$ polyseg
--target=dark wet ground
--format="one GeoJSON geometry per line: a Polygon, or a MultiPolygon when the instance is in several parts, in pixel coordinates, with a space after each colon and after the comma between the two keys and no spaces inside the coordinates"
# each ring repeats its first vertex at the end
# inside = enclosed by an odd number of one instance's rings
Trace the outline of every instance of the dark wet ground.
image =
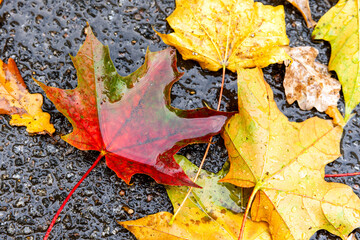
{"type": "MultiPolygon", "coordinates": [[[[55,0],[5,0],[0,7],[0,58],[6,62],[11,57],[15,59],[27,85],[31,92],[43,92],[32,80],[32,76],[49,85],[65,88],[73,88],[77,85],[76,74],[69,55],[75,55],[85,38],[84,31],[87,20],[99,39],[110,48],[112,58],[120,74],[126,75],[136,70],[143,62],[146,49],[149,45],[153,52],[167,47],[155,34],[151,26],[162,32],[170,31],[165,19],[173,10],[175,6],[174,0],[117,0],[79,0],[75,1],[55,0]]],[[[9,117],[0,115],[0,239],[41,239],[56,211],[71,189],[96,159],[98,153],[77,150],[60,139],[61,135],[71,132],[72,128],[67,119],[58,112],[49,100],[45,99],[44,110],[50,112],[57,131],[53,138],[46,136],[29,136],[23,127],[11,127],[8,123],[9,117]]],[[[133,185],[128,186],[121,180],[102,162],[92,172],[75,193],[61,215],[61,219],[55,226],[52,233],[53,239],[136,239],[127,231],[115,222],[135,219],[161,211],[173,211],[163,186],[157,184],[149,177],[137,174],[133,179],[133,185]]],[[[204,102],[215,108],[222,74],[202,70],[194,61],[183,61],[179,55],[178,67],[186,73],[181,80],[174,85],[172,92],[174,106],[183,109],[191,109],[203,106],[204,102]]],[[[330,51],[328,43],[312,43],[310,39],[311,30],[307,29],[303,19],[297,10],[284,0],[267,0],[262,2],[276,5],[284,3],[286,11],[287,32],[291,40],[291,46],[312,45],[320,51],[319,60],[324,63],[328,62],[330,51]]],[[[360,118],[357,114],[347,125],[341,145],[343,156],[326,168],[327,173],[359,171],[360,118]]],[[[273,65],[265,69],[265,76],[273,88],[278,105],[283,112],[293,121],[302,121],[313,116],[327,117],[314,111],[301,111],[296,104],[290,106],[286,103],[282,83],[285,68],[281,65],[273,65]]],[[[237,109],[236,84],[236,75],[227,72],[223,103],[221,109],[229,111],[237,109]]],[[[211,149],[205,169],[217,172],[228,157],[221,138],[211,149]]],[[[327,0],[321,1],[311,0],[310,4],[316,21],[337,1],[327,0]]],[[[194,145],[180,151],[194,163],[199,163],[206,145],[194,145]]],[[[360,197],[360,177],[347,177],[333,180],[350,185],[360,197]]],[[[322,231],[315,235],[312,239],[338,239],[322,231]]],[[[341,99],[341,110],[344,105],[341,99]]]]}

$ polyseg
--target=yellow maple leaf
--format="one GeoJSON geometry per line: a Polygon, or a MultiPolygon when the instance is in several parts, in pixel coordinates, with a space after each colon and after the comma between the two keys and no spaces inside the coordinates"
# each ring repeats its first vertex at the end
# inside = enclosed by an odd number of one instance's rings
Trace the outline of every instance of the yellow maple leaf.
{"type": "Polygon", "coordinates": [[[347,122],[351,116],[352,111],[360,101],[360,32],[360,15],[359,11],[360,7],[360,0],[341,0],[322,17],[314,30],[312,35],[314,39],[323,39],[330,42],[331,46],[331,56],[328,69],[336,71],[342,86],[345,102],[345,121],[347,122]]]}
{"type": "MultiPolygon", "coordinates": [[[[204,189],[194,189],[191,197],[186,200],[185,204],[173,224],[169,226],[169,222],[173,214],[166,212],[160,212],[134,221],[118,222],[124,227],[131,231],[139,240],[176,240],[180,239],[197,240],[211,239],[214,240],[237,240],[239,232],[239,224],[242,219],[241,207],[236,202],[239,195],[240,189],[230,185],[231,184],[217,183],[226,174],[224,169],[216,174],[207,172],[203,170],[197,182],[202,185],[204,189]]],[[[271,240],[270,234],[266,223],[258,223],[250,221],[246,227],[245,232],[245,236],[247,240],[271,240]]],[[[187,192],[187,187],[167,186],[167,192],[176,212],[187,192]]],[[[198,168],[184,157],[175,154],[175,158],[179,164],[190,177],[195,176],[198,168]]]]}
{"type": "Polygon", "coordinates": [[[223,135],[229,154],[231,166],[228,175],[220,181],[231,183],[241,187],[253,187],[251,213],[252,221],[268,221],[273,240],[296,239],[309,239],[317,230],[324,229],[345,239],[353,229],[360,226],[360,200],[348,185],[324,181],[325,165],[340,157],[340,142],[343,130],[341,126],[334,126],[331,121],[314,117],[300,123],[290,121],[280,112],[273,98],[273,94],[269,85],[264,81],[261,69],[256,68],[238,71],[238,84],[239,114],[233,116],[226,126],[223,135]]]}
{"type": "Polygon", "coordinates": [[[10,58],[7,65],[0,59],[0,114],[6,114],[11,115],[10,125],[18,126],[26,126],[29,133],[33,134],[37,133],[42,134],[48,133],[51,134],[55,132],[55,130],[52,124],[50,124],[50,115],[42,111],[41,107],[43,103],[43,99],[42,95],[38,93],[34,94],[30,94],[27,89],[14,60],[10,58]]]}
{"type": "Polygon", "coordinates": [[[249,0],[176,0],[176,10],[166,19],[175,32],[170,34],[164,34],[158,33],[165,43],[176,47],[184,59],[192,59],[198,61],[203,68],[215,71],[225,67],[232,71],[236,71],[237,66],[245,68],[257,67],[265,67],[273,63],[278,63],[290,58],[282,47],[289,44],[289,40],[286,35],[286,31],[283,6],[273,7],[249,0]]]}

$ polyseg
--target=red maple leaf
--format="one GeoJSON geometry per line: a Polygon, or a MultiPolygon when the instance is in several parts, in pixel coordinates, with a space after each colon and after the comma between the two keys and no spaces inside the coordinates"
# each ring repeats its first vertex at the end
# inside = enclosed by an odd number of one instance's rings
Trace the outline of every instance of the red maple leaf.
{"type": "MultiPolygon", "coordinates": [[[[185,185],[197,187],[174,160],[173,155],[181,148],[189,144],[209,141],[210,137],[220,132],[228,117],[233,114],[213,110],[205,108],[187,111],[174,108],[170,104],[170,91],[172,86],[183,74],[178,72],[176,65],[176,53],[174,49],[170,48],[157,52],[151,52],[147,51],[144,65],[127,77],[123,77],[118,74],[110,58],[109,49],[97,40],[90,28],[87,28],[87,36],[85,42],[76,56],[72,58],[74,64],[77,70],[78,82],[78,87],[72,90],[65,90],[38,83],[46,93],[47,97],[55,104],[56,108],[68,118],[73,127],[73,132],[62,137],[65,141],[81,150],[96,150],[101,152],[99,157],[82,179],[88,174],[101,158],[105,156],[107,165],[121,178],[128,184],[134,174],[141,173],[149,175],[159,183],[171,185],[185,185]]],[[[63,204],[65,204],[82,180],[80,180],[63,204]]],[[[51,229],[53,223],[49,227],[47,236],[51,229]]],[[[55,217],[61,212],[62,206],[55,217]]]]}

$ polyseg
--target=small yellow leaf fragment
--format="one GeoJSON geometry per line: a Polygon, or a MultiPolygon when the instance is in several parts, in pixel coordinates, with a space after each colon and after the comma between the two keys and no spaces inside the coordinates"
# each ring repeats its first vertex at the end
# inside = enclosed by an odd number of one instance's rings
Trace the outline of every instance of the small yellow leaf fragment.
{"type": "Polygon", "coordinates": [[[190,59],[198,61],[202,68],[216,71],[225,66],[230,70],[235,72],[237,67],[249,68],[254,67],[265,67],[270,64],[283,62],[285,60],[290,59],[283,48],[289,44],[289,40],[286,35],[285,19],[285,15],[283,6],[274,7],[250,0],[176,0],[176,10],[166,19],[175,32],[170,34],[158,34],[166,44],[176,47],[184,59],[190,59]]]}
{"type": "Polygon", "coordinates": [[[325,65],[315,61],[315,59],[318,54],[318,50],[312,47],[305,46],[305,47],[288,48],[288,53],[293,60],[292,64],[286,67],[286,73],[284,81],[284,85],[287,101],[291,105],[294,101],[298,101],[299,107],[304,110],[309,110],[315,107],[318,111],[323,112],[330,106],[336,106],[340,96],[341,85],[340,82],[333,78],[325,65]]]}
{"type": "Polygon", "coordinates": [[[289,2],[299,10],[303,16],[306,22],[308,28],[311,28],[315,26],[316,24],[316,22],[312,19],[311,12],[308,0],[286,0],[289,2]]]}
{"type": "Polygon", "coordinates": [[[50,123],[50,115],[42,111],[41,107],[43,103],[43,98],[41,94],[31,94],[29,93],[17,67],[14,60],[10,58],[8,64],[6,64],[0,59],[0,114],[7,114],[13,116],[9,124],[16,126],[27,126],[27,131],[31,134],[44,134],[46,133],[51,134],[55,132],[54,126],[50,123]]]}
{"type": "Polygon", "coordinates": [[[335,125],[340,125],[338,126],[344,127],[346,123],[345,122],[343,117],[336,106],[331,106],[324,112],[332,118],[335,125]]]}

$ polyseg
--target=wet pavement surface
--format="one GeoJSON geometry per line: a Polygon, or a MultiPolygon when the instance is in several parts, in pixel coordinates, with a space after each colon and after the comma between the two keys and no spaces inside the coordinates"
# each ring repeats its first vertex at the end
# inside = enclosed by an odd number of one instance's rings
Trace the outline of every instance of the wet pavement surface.
{"type": "MultiPolygon", "coordinates": [[[[84,29],[88,21],[101,42],[109,46],[112,59],[119,73],[124,76],[134,71],[142,65],[147,47],[153,52],[167,47],[154,32],[152,27],[163,33],[171,31],[165,19],[175,8],[174,0],[80,0],[74,1],[56,0],[5,0],[0,7],[0,58],[6,62],[10,57],[14,58],[30,91],[43,93],[30,77],[33,77],[50,85],[68,89],[75,88],[77,84],[76,73],[69,55],[75,55],[85,38],[84,29]]],[[[23,127],[10,127],[8,116],[0,116],[0,239],[42,239],[49,224],[56,211],[71,189],[96,159],[98,153],[80,151],[61,140],[59,136],[72,132],[72,127],[68,120],[58,112],[46,97],[43,109],[51,114],[56,130],[55,136],[29,136],[23,127]]],[[[133,235],[118,225],[116,221],[132,220],[161,211],[172,211],[172,206],[162,185],[157,184],[149,177],[140,174],[133,177],[133,184],[128,186],[111,171],[103,160],[80,186],[66,206],[52,232],[52,239],[136,239],[133,235]]],[[[191,109],[204,106],[205,102],[215,109],[221,81],[221,72],[203,71],[195,61],[185,61],[178,55],[179,71],[185,71],[185,76],[172,88],[172,106],[183,109],[191,109]]],[[[287,31],[292,46],[303,46],[308,45],[316,47],[320,52],[318,60],[327,65],[330,53],[329,44],[323,42],[313,43],[310,39],[311,33],[299,12],[284,0],[268,0],[260,2],[274,5],[285,4],[287,31]]],[[[358,106],[355,110],[356,115],[346,126],[341,146],[343,156],[327,166],[326,172],[330,173],[359,171],[360,119],[358,106]]],[[[266,79],[272,87],[279,108],[292,121],[302,121],[312,116],[327,117],[315,111],[301,111],[296,103],[290,106],[286,103],[282,81],[284,74],[284,66],[275,64],[264,69],[266,79]]],[[[211,149],[204,169],[215,172],[219,171],[227,158],[227,152],[221,139],[217,137],[216,142],[211,149]]],[[[233,111],[237,109],[236,83],[236,75],[227,71],[222,110],[233,111]]],[[[198,165],[205,149],[204,144],[189,146],[179,152],[198,165]]],[[[311,0],[310,4],[316,21],[337,1],[328,0],[320,1],[311,0]]],[[[360,197],[360,177],[348,177],[331,180],[350,185],[360,197]]],[[[311,239],[339,239],[324,231],[320,231],[311,239]]],[[[339,104],[341,111],[344,106],[343,97],[339,104]]]]}

